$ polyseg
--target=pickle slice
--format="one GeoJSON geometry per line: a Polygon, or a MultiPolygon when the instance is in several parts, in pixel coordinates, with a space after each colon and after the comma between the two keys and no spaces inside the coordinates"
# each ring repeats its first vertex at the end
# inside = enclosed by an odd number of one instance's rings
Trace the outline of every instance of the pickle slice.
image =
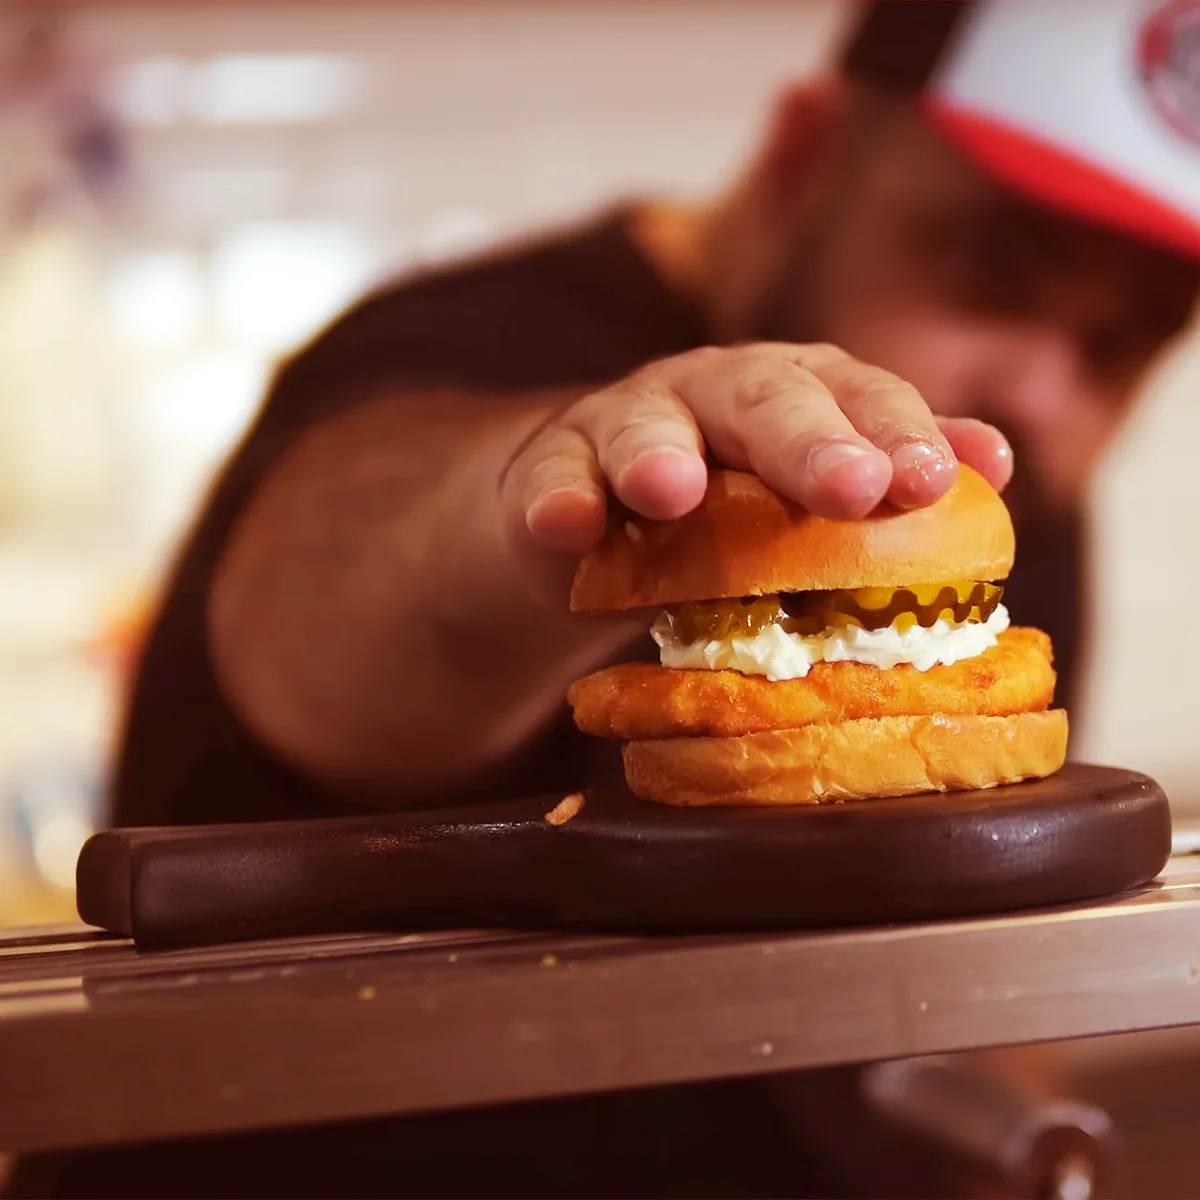
{"type": "Polygon", "coordinates": [[[700,640],[724,640],[731,637],[752,637],[771,624],[785,623],[788,619],[777,595],[761,597],[732,598],[704,603],[685,604],[668,608],[666,614],[673,636],[681,642],[690,643],[700,640]]]}
{"type": "Polygon", "coordinates": [[[872,630],[881,629],[893,624],[901,631],[916,625],[930,629],[940,618],[957,623],[986,621],[996,609],[1002,596],[1002,588],[988,583],[965,580],[939,584],[917,585],[897,589],[879,588],[786,594],[779,599],[788,615],[836,628],[853,625],[872,630]]]}
{"type": "Polygon", "coordinates": [[[901,632],[916,625],[929,629],[941,618],[956,623],[987,621],[1000,603],[1003,588],[986,582],[965,580],[892,589],[879,587],[726,599],[700,604],[679,605],[666,610],[672,634],[683,643],[753,636],[771,624],[779,624],[785,632],[806,635],[852,626],[876,631],[893,625],[901,632]]]}

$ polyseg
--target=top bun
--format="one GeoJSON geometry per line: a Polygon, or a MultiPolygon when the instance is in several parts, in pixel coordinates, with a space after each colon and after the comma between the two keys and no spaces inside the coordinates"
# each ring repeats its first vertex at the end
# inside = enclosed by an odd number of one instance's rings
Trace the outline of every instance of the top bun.
{"type": "Polygon", "coordinates": [[[580,563],[570,596],[572,611],[602,612],[773,593],[882,586],[899,587],[961,579],[994,580],[1008,576],[1016,547],[1010,515],[998,493],[973,468],[960,464],[954,486],[931,506],[903,512],[885,504],[864,520],[840,521],[819,517],[777,494],[752,474],[725,470],[711,470],[705,498],[695,510],[676,521],[658,522],[632,516],[610,530],[601,544],[580,563]]]}

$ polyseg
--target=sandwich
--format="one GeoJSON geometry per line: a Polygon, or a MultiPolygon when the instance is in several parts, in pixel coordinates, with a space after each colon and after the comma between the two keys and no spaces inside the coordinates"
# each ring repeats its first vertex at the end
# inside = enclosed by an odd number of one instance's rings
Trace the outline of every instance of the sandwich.
{"type": "Polygon", "coordinates": [[[656,522],[623,513],[577,570],[571,593],[572,611],[612,615],[646,609],[660,661],[617,664],[576,681],[568,692],[576,723],[586,734],[621,740],[627,785],[644,800],[673,805],[803,805],[993,787],[1054,774],[1066,758],[1068,723],[1066,711],[1051,708],[1055,684],[1050,638],[1040,630],[1010,626],[1001,584],[1012,568],[1015,546],[1012,522],[1000,495],[975,471],[961,464],[953,487],[930,507],[904,511],[885,505],[861,521],[835,521],[813,515],[745,472],[712,471],[703,503],[678,521],[656,522]]]}

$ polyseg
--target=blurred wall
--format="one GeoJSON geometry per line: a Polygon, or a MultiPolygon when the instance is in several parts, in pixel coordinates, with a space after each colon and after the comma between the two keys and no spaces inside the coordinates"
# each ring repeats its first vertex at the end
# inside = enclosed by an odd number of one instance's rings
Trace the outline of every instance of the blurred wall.
{"type": "Polygon", "coordinates": [[[1200,639],[1197,635],[1200,581],[1200,338],[1194,335],[1170,356],[1147,386],[1145,400],[1096,480],[1094,557],[1095,613],[1088,667],[1088,704],[1080,715],[1080,751],[1092,760],[1137,768],[1157,777],[1167,789],[1178,813],[1200,817],[1200,639]]]}
{"type": "Polygon", "coordinates": [[[140,507],[173,527],[181,515],[177,489],[186,454],[201,475],[241,427],[259,394],[267,363],[296,344],[356,292],[379,277],[463,254],[638,192],[705,194],[728,178],[750,147],[776,87],[818,66],[843,13],[837,4],[724,4],[709,5],[380,4],[85,6],[71,20],[69,42],[104,66],[107,92],[131,135],[134,179],[113,220],[109,284],[121,341],[134,352],[145,395],[138,422],[176,445],[140,507]]]}

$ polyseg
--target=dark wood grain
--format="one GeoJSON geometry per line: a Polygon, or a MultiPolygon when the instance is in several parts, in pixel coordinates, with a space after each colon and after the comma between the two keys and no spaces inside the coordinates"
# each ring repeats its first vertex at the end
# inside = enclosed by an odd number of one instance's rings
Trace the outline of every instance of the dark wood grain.
{"type": "Polygon", "coordinates": [[[592,794],[580,815],[558,827],[544,820],[558,796],[458,809],[308,822],[103,832],[88,843],[79,862],[78,899],[84,921],[132,937],[143,947],[179,946],[285,936],[372,930],[493,926],[669,932],[828,927],[930,919],[1041,907],[1111,894],[1153,879],[1169,855],[1170,815],[1162,790],[1146,776],[1114,769],[1072,764],[1051,779],[988,791],[786,809],[676,809],[646,804],[625,793],[592,794]]]}

